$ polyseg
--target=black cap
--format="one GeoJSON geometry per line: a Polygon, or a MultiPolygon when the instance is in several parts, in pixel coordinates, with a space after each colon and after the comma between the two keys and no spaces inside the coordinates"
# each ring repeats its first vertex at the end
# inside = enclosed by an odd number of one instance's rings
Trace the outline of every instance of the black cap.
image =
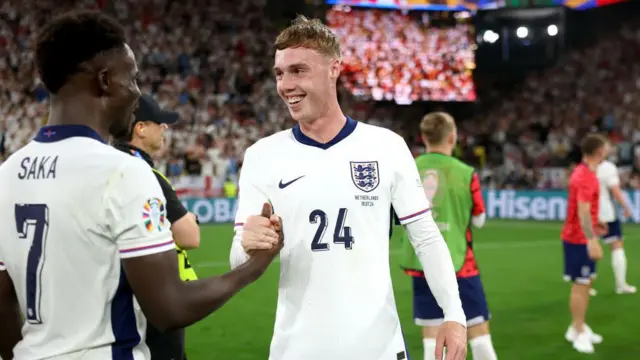
{"type": "Polygon", "coordinates": [[[135,118],[133,122],[150,121],[159,124],[165,124],[170,125],[179,121],[179,113],[161,109],[158,103],[150,95],[141,95],[139,99],[138,106],[134,113],[135,118]]]}

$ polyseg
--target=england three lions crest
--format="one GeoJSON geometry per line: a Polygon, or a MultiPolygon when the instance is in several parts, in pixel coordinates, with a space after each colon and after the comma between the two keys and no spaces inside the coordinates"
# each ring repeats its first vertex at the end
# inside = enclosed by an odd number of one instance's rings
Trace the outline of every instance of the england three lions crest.
{"type": "Polygon", "coordinates": [[[369,162],[350,162],[352,180],[355,186],[359,189],[365,192],[370,192],[377,188],[380,182],[379,177],[379,169],[377,161],[373,161],[369,162]]]}

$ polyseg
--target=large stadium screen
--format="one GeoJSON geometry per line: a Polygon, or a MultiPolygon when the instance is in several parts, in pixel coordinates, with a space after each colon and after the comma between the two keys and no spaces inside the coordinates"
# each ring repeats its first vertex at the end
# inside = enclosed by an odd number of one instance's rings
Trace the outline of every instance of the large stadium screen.
{"type": "Polygon", "coordinates": [[[400,105],[420,101],[457,102],[475,101],[477,96],[473,76],[475,65],[475,50],[474,29],[468,13],[448,13],[404,12],[397,10],[355,8],[347,6],[334,6],[326,15],[326,22],[341,40],[343,63],[341,82],[354,96],[379,101],[394,101],[400,105]]]}
{"type": "Polygon", "coordinates": [[[555,4],[562,5],[578,10],[586,10],[594,8],[624,2],[628,0],[554,0],[555,4]]]}
{"type": "Polygon", "coordinates": [[[504,7],[507,0],[326,0],[327,4],[334,5],[345,5],[359,7],[381,8],[392,9],[422,10],[439,11],[457,11],[483,9],[494,9],[504,7]]]}
{"type": "Polygon", "coordinates": [[[598,7],[624,2],[630,0],[326,0],[326,3],[332,5],[344,5],[360,7],[417,10],[446,11],[477,10],[495,9],[505,7],[514,8],[521,7],[564,6],[578,10],[586,10],[598,7]]]}

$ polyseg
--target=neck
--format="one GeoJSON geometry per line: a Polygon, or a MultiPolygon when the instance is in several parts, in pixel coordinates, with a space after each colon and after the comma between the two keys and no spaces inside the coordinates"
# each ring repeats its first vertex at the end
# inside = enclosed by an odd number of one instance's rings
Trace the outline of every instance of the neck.
{"type": "Polygon", "coordinates": [[[582,162],[586,165],[587,165],[590,170],[594,171],[596,170],[599,163],[594,159],[590,157],[584,156],[582,160],[582,162]]]}
{"type": "Polygon", "coordinates": [[[426,148],[428,153],[438,153],[450,156],[452,155],[452,148],[449,147],[445,145],[441,145],[433,146],[435,145],[430,146],[427,144],[425,144],[425,148],[426,148]]]}
{"type": "Polygon", "coordinates": [[[101,114],[97,107],[92,105],[94,100],[82,95],[76,95],[72,98],[63,94],[52,95],[50,101],[50,110],[47,122],[47,125],[81,125],[89,127],[98,133],[103,139],[107,140],[111,139],[108,127],[101,124],[101,114]]]}
{"type": "Polygon", "coordinates": [[[140,139],[134,138],[128,143],[131,145],[141,150],[150,155],[151,155],[151,151],[145,147],[140,139]]]}
{"type": "Polygon", "coordinates": [[[335,138],[345,125],[347,119],[340,109],[336,104],[335,108],[323,116],[316,119],[310,122],[299,122],[300,128],[303,133],[310,138],[321,143],[326,143],[335,138]]]}

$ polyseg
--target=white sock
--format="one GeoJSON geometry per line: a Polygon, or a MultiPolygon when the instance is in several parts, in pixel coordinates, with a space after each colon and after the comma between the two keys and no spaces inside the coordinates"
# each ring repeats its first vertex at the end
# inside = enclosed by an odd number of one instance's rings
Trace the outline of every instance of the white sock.
{"type": "Polygon", "coordinates": [[[612,251],[612,266],[617,287],[623,287],[626,283],[627,261],[625,253],[624,248],[617,248],[612,251]]]}
{"type": "Polygon", "coordinates": [[[423,338],[424,356],[424,360],[435,360],[436,339],[432,338],[423,338]]]}
{"type": "Polygon", "coordinates": [[[491,340],[491,335],[483,335],[474,338],[469,341],[471,347],[472,357],[473,360],[497,360],[497,356],[491,340]]]}

